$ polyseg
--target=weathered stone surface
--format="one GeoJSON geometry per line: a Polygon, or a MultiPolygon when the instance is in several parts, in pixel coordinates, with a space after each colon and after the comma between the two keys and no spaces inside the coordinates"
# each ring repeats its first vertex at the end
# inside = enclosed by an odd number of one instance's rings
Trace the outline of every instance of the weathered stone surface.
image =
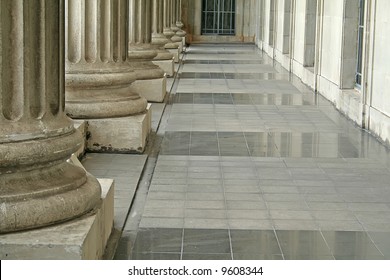
{"type": "Polygon", "coordinates": [[[51,259],[58,259],[62,260],[75,259],[101,259],[104,253],[105,248],[113,227],[114,209],[114,185],[112,180],[108,179],[99,179],[99,182],[102,187],[101,202],[96,210],[77,219],[60,224],[38,229],[15,233],[11,233],[0,235],[0,259],[4,260],[27,259],[38,259],[42,260],[51,259]]]}
{"type": "Polygon", "coordinates": [[[165,45],[171,41],[163,34],[164,28],[163,19],[164,14],[163,4],[163,0],[152,0],[152,37],[151,44],[156,46],[157,52],[157,56],[154,58],[153,63],[158,66],[170,77],[174,75],[174,65],[173,55],[165,49],[165,45]]]}
{"type": "Polygon", "coordinates": [[[129,65],[127,57],[128,48],[126,38],[128,13],[126,0],[113,1],[102,0],[100,4],[94,1],[85,3],[81,1],[66,0],[66,46],[65,50],[66,64],[66,112],[73,118],[78,119],[123,117],[141,113],[146,109],[147,104],[146,100],[130,90],[130,84],[136,80],[136,74],[129,65]]]}
{"type": "Polygon", "coordinates": [[[166,93],[166,76],[162,77],[164,78],[157,79],[143,80],[138,80],[132,84],[131,89],[136,92],[139,92],[141,96],[152,102],[161,102],[164,100],[166,93]]]}
{"type": "Polygon", "coordinates": [[[152,35],[151,37],[152,29],[151,25],[152,21],[152,8],[150,0],[129,0],[130,10],[129,33],[129,50],[128,54],[130,61],[131,68],[136,72],[136,82],[131,85],[131,90],[144,97],[149,101],[160,102],[164,99],[166,92],[165,88],[166,84],[166,76],[163,70],[157,65],[153,63],[153,59],[158,55],[158,46],[152,44],[152,35]],[[148,84],[153,86],[152,88],[148,87],[148,84]],[[143,17],[137,16],[141,14],[144,15],[143,17]]]}
{"type": "Polygon", "coordinates": [[[165,72],[168,77],[173,77],[174,75],[174,63],[173,54],[171,54],[169,55],[173,57],[169,60],[154,60],[153,63],[158,66],[165,72]]]}
{"type": "MultiPolygon", "coordinates": [[[[170,0],[164,0],[164,4],[163,25],[163,33],[169,41],[169,42],[165,44],[165,48],[169,50],[171,49],[175,49],[179,48],[179,42],[181,42],[181,38],[179,41],[179,39],[176,35],[174,30],[171,29],[174,28],[178,28],[173,23],[173,10],[172,1],[170,0]]],[[[179,62],[176,60],[175,58],[175,62],[179,62]]]]}
{"type": "Polygon", "coordinates": [[[66,161],[82,146],[82,138],[79,132],[75,130],[71,121],[64,113],[63,91],[64,77],[62,56],[63,54],[64,12],[61,1],[23,1],[3,0],[0,6],[0,77],[0,154],[0,234],[45,226],[76,218],[94,209],[100,200],[100,186],[96,179],[89,175],[81,168],[66,161]]]}
{"type": "Polygon", "coordinates": [[[121,118],[89,119],[88,122],[90,136],[88,139],[88,145],[87,149],[92,152],[126,153],[141,153],[144,151],[149,133],[151,129],[151,111],[150,104],[144,113],[128,117],[121,118]]]}

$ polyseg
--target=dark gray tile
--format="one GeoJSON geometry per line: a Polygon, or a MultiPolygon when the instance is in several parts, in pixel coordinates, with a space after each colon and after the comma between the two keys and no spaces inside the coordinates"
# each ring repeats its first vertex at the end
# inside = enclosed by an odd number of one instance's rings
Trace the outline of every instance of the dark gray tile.
{"type": "Polygon", "coordinates": [[[377,255],[357,254],[359,255],[354,254],[350,254],[348,255],[344,254],[338,255],[340,254],[335,254],[337,255],[334,255],[335,260],[384,260],[388,259],[381,255],[377,255]]]}
{"type": "Polygon", "coordinates": [[[299,254],[290,254],[286,255],[286,254],[283,255],[285,260],[335,260],[334,256],[330,255],[332,254],[327,255],[309,254],[301,254],[297,253],[299,254]]]}
{"type": "Polygon", "coordinates": [[[181,258],[181,254],[179,253],[149,253],[133,252],[131,255],[130,259],[133,260],[180,260],[181,258]]]}
{"type": "Polygon", "coordinates": [[[320,231],[303,231],[295,230],[285,231],[277,230],[276,232],[280,246],[284,255],[297,256],[331,256],[332,254],[325,241],[320,231]]]}
{"type": "Polygon", "coordinates": [[[201,254],[187,253],[183,253],[182,260],[232,260],[231,254],[201,254]]]}
{"type": "Polygon", "coordinates": [[[186,254],[192,253],[190,254],[229,254],[231,251],[230,244],[230,240],[228,230],[189,229],[184,229],[183,249],[183,253],[186,254]]]}
{"type": "Polygon", "coordinates": [[[363,232],[343,231],[344,232],[338,231],[335,232],[327,231],[322,233],[323,234],[334,256],[338,256],[339,258],[346,257],[346,259],[370,259],[374,256],[378,256],[383,258],[383,254],[378,249],[367,233],[363,232]]]}
{"type": "Polygon", "coordinates": [[[236,260],[283,260],[283,255],[279,254],[271,255],[258,254],[250,253],[234,253],[233,251],[233,259],[236,260]]]}
{"type": "Polygon", "coordinates": [[[154,229],[147,229],[139,230],[133,248],[133,252],[144,253],[180,253],[182,248],[182,241],[183,229],[166,229],[156,228],[154,229]]]}
{"type": "Polygon", "coordinates": [[[232,249],[234,254],[239,254],[250,253],[260,255],[280,255],[281,253],[276,236],[274,231],[270,231],[244,230],[231,230],[232,249]]]}

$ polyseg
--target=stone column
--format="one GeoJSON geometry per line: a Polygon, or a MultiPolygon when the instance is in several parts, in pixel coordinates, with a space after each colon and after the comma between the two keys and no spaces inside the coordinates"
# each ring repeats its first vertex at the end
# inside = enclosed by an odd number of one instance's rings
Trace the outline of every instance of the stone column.
{"type": "Polygon", "coordinates": [[[165,71],[168,76],[173,76],[174,72],[173,55],[168,51],[164,47],[169,41],[167,37],[163,34],[163,0],[152,0],[152,39],[151,43],[157,48],[158,53],[153,62],[165,71]]]}
{"type": "Polygon", "coordinates": [[[128,38],[129,44],[129,49],[128,53],[130,65],[136,74],[136,81],[132,84],[131,89],[147,99],[148,101],[161,102],[163,101],[166,94],[166,76],[164,71],[158,66],[153,63],[153,59],[158,55],[157,48],[151,44],[152,23],[151,14],[151,0],[129,0],[129,34],[128,38]]]}
{"type": "Polygon", "coordinates": [[[175,36],[175,32],[171,29],[171,25],[172,19],[171,21],[172,9],[172,1],[170,0],[164,0],[164,13],[163,18],[164,24],[163,33],[169,40],[169,41],[165,46],[165,48],[169,50],[173,55],[174,53],[174,59],[177,64],[179,61],[179,50],[181,38],[178,42],[177,38],[179,37],[175,36]]]}
{"type": "Polygon", "coordinates": [[[176,0],[169,0],[170,4],[170,20],[171,30],[175,33],[171,39],[174,43],[177,43],[179,50],[180,54],[182,51],[183,47],[182,42],[182,38],[179,36],[178,35],[179,28],[176,24],[177,20],[177,4],[178,4],[176,0]]]}
{"type": "Polygon", "coordinates": [[[177,14],[176,4],[176,0],[169,0],[170,10],[170,26],[172,31],[175,32],[174,38],[176,35],[176,33],[179,29],[176,24],[177,14]]]}
{"type": "Polygon", "coordinates": [[[81,146],[82,137],[74,128],[72,122],[64,113],[64,14],[63,1],[44,0],[38,1],[2,0],[0,4],[0,155],[0,233],[10,232],[41,227],[72,219],[92,210],[99,204],[101,192],[100,186],[96,179],[80,168],[66,161],[81,146]]]}
{"type": "Polygon", "coordinates": [[[131,90],[131,85],[136,79],[136,73],[131,69],[127,56],[128,51],[127,38],[128,7],[127,0],[66,0],[65,8],[66,16],[66,49],[65,53],[66,63],[66,110],[69,116],[76,119],[87,119],[90,135],[87,146],[89,151],[106,152],[142,152],[146,144],[150,114],[147,109],[147,100],[131,90]]]}
{"type": "Polygon", "coordinates": [[[181,15],[182,7],[182,0],[173,0],[176,1],[176,26],[177,26],[179,30],[176,33],[177,36],[181,38],[182,38],[182,43],[184,47],[186,43],[185,40],[186,32],[183,30],[181,29],[185,26],[184,25],[182,21],[182,13],[181,15]]]}

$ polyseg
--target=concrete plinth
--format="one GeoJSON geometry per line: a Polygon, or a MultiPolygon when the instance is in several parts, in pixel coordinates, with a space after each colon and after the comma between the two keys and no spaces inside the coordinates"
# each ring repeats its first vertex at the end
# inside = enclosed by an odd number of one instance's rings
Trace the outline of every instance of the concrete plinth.
{"type": "Polygon", "coordinates": [[[174,73],[174,63],[173,59],[169,60],[154,60],[153,63],[158,66],[165,72],[168,77],[173,77],[174,73]]]}
{"type": "Polygon", "coordinates": [[[86,260],[101,259],[104,253],[105,248],[113,227],[114,211],[114,185],[113,180],[107,179],[98,179],[102,189],[102,199],[99,208],[92,213],[83,216],[74,220],[53,226],[32,230],[0,235],[0,259],[4,260],[27,259],[38,259],[42,260],[53,259],[61,260],[82,259],[86,260]]]}
{"type": "Polygon", "coordinates": [[[179,60],[180,52],[178,48],[173,48],[175,49],[167,49],[170,53],[174,55],[174,61],[175,63],[179,63],[179,60]]]}
{"type": "Polygon", "coordinates": [[[138,94],[142,97],[144,97],[147,101],[152,102],[161,102],[164,100],[166,93],[166,82],[167,76],[165,73],[163,78],[151,79],[146,79],[138,80],[132,83],[130,87],[131,91],[132,91],[138,94]]]}
{"type": "Polygon", "coordinates": [[[142,153],[146,147],[147,137],[151,129],[151,110],[149,103],[145,113],[127,117],[117,118],[91,119],[88,120],[88,128],[89,136],[87,144],[87,150],[91,152],[135,153],[142,153]]]}

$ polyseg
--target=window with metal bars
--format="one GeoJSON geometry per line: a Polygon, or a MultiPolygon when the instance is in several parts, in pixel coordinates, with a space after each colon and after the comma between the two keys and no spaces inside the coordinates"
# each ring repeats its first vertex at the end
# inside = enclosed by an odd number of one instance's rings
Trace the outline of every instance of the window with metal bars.
{"type": "Polygon", "coordinates": [[[359,19],[358,34],[358,38],[357,59],[357,63],[355,79],[356,85],[361,88],[362,80],[362,71],[363,51],[363,47],[364,29],[365,9],[365,0],[358,0],[360,1],[359,10],[359,19]]]}
{"type": "Polygon", "coordinates": [[[202,35],[235,35],[235,11],[236,5],[235,0],[203,0],[202,7],[202,35]]]}

